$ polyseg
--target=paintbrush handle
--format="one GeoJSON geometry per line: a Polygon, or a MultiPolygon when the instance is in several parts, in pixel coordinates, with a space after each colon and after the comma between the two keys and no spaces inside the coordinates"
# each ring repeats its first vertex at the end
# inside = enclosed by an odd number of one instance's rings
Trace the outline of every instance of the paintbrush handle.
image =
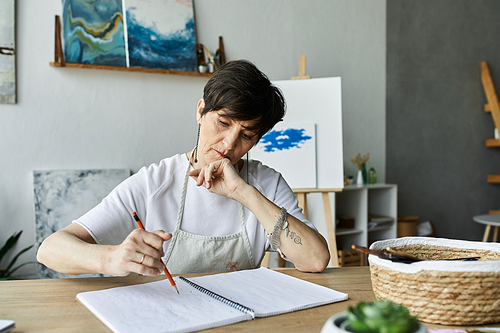
{"type": "Polygon", "coordinates": [[[424,259],[418,258],[417,256],[410,254],[406,252],[396,250],[390,247],[388,247],[387,246],[386,251],[393,254],[411,259],[417,261],[422,261],[426,259],[424,259]]]}
{"type": "Polygon", "coordinates": [[[386,254],[381,251],[377,251],[369,249],[369,248],[353,244],[352,246],[351,244],[351,248],[357,251],[367,254],[371,254],[377,256],[383,256],[386,254]]]}

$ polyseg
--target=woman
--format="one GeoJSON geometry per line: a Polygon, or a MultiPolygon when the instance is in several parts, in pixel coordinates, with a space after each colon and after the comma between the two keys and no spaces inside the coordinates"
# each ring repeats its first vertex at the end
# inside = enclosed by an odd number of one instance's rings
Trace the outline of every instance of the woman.
{"type": "Polygon", "coordinates": [[[208,82],[204,89],[204,95],[197,105],[198,136],[195,148],[190,152],[173,156],[141,170],[118,186],[97,206],[70,225],[48,237],[39,247],[37,259],[49,268],[68,274],[99,273],[111,275],[127,275],[132,272],[147,275],[158,275],[163,271],[162,258],[171,273],[216,272],[255,268],[259,266],[266,250],[278,251],[302,271],[317,272],[323,270],[330,260],[326,241],[304,217],[291,190],[280,174],[256,161],[245,161],[242,157],[284,116],[285,103],[281,92],[252,64],[246,61],[232,61],[221,67],[208,82]],[[134,211],[141,218],[146,230],[138,229],[132,215],[134,211]]]}

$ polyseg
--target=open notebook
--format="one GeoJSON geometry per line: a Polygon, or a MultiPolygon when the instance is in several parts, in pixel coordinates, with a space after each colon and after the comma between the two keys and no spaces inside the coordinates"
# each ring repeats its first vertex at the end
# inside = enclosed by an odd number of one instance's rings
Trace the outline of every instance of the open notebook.
{"type": "Polygon", "coordinates": [[[176,293],[167,280],[97,291],[85,292],[77,295],[77,299],[82,303],[110,328],[113,332],[187,332],[216,327],[253,319],[257,317],[266,317],[345,300],[349,295],[337,291],[264,268],[254,269],[185,279],[181,277],[174,277],[180,294],[176,293]]]}

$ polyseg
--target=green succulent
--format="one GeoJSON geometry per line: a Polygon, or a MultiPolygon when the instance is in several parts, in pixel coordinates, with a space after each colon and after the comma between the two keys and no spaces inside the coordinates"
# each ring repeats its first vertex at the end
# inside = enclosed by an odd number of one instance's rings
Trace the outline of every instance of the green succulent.
{"type": "Polygon", "coordinates": [[[411,333],[418,329],[419,323],[416,316],[412,316],[407,308],[401,305],[394,304],[390,301],[375,300],[373,303],[367,302],[360,302],[355,307],[349,306],[347,317],[349,324],[354,331],[358,333],[411,333]]]}
{"type": "MultiPolygon", "coordinates": [[[[22,250],[16,255],[11,260],[5,269],[0,269],[0,280],[5,280],[16,279],[12,275],[14,272],[23,266],[34,262],[27,262],[17,266],[13,267],[19,256],[27,251],[33,247],[32,245],[27,247],[22,250]]],[[[6,242],[0,250],[0,263],[1,263],[8,251],[14,247],[22,233],[22,231],[13,234],[6,242]]]]}

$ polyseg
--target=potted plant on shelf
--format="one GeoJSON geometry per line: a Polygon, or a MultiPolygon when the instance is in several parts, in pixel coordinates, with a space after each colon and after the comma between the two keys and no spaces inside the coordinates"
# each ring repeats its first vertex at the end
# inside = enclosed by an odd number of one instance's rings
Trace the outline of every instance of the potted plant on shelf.
{"type": "Polygon", "coordinates": [[[355,307],[349,306],[348,310],[337,314],[329,318],[322,328],[321,333],[343,333],[347,332],[362,333],[423,333],[428,331],[424,325],[419,322],[416,316],[412,316],[406,307],[395,304],[390,301],[375,300],[373,303],[367,302],[359,302],[355,307]]]}

